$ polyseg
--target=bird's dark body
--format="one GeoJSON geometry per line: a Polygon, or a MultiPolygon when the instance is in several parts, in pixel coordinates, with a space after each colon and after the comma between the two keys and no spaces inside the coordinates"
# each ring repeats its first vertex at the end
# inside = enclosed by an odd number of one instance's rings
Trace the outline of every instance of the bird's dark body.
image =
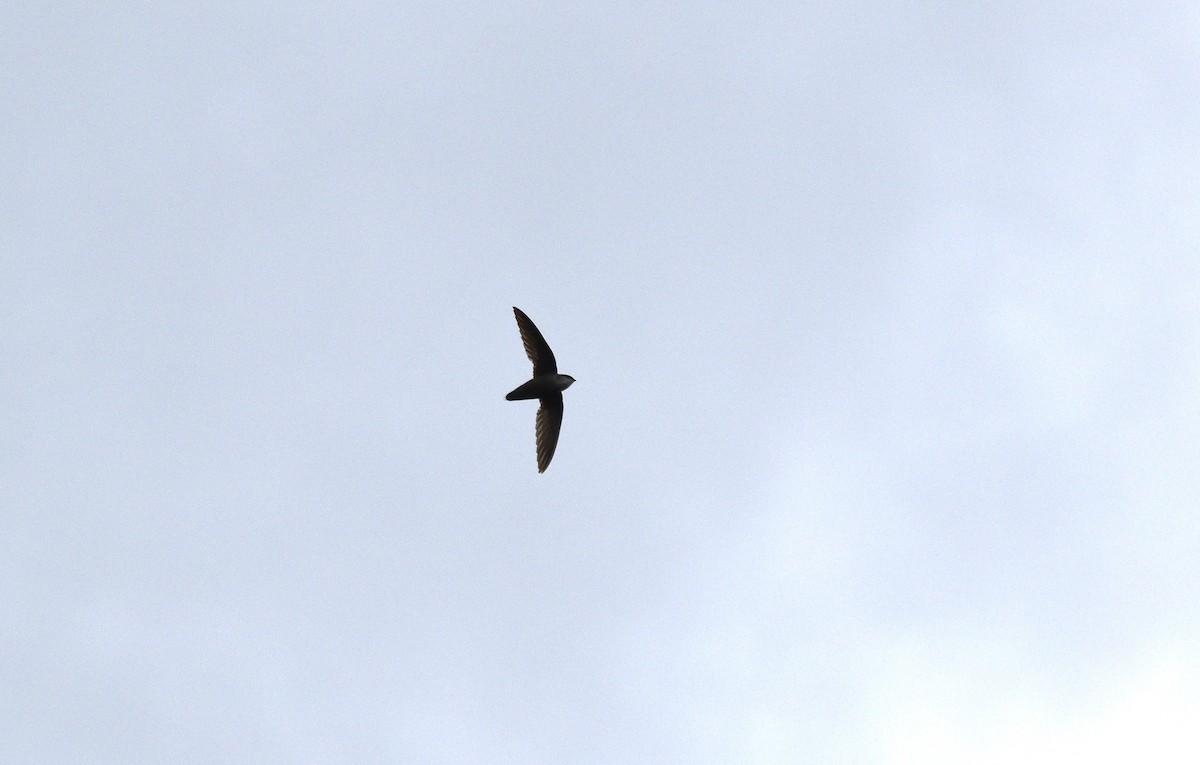
{"type": "Polygon", "coordinates": [[[524,383],[506,395],[506,399],[510,401],[519,400],[538,399],[560,393],[570,384],[564,385],[558,378],[566,376],[552,375],[536,377],[524,383]]]}

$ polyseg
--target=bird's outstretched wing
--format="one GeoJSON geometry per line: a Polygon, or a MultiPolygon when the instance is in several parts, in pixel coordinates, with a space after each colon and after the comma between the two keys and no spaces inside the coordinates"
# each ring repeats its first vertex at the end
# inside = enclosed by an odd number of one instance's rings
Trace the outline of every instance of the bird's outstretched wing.
{"type": "MultiPolygon", "coordinates": [[[[525,351],[533,366],[533,376],[537,376],[557,373],[556,361],[553,353],[540,332],[531,320],[520,309],[513,307],[514,312],[525,351]]],[[[561,417],[561,400],[559,409],[561,417]]]]}
{"type": "Polygon", "coordinates": [[[544,472],[550,463],[555,451],[559,435],[563,413],[563,400],[561,394],[556,393],[540,399],[540,405],[536,418],[536,445],[538,469],[539,473],[544,472]]]}

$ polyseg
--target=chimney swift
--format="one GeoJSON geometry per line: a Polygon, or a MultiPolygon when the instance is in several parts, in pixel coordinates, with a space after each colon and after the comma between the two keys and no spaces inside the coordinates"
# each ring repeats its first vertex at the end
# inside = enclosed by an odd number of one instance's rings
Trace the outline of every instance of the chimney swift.
{"type": "Polygon", "coordinates": [[[572,377],[558,373],[554,354],[533,322],[520,309],[513,307],[514,312],[525,351],[533,366],[533,378],[507,394],[506,399],[510,401],[516,400],[539,399],[540,406],[537,412],[535,429],[538,472],[544,472],[553,457],[559,436],[563,412],[563,401],[561,393],[575,381],[572,377]]]}

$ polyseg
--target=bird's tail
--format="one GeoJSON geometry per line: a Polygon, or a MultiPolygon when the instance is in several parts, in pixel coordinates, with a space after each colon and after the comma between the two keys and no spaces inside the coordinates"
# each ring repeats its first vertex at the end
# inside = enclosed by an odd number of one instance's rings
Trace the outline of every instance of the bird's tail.
{"type": "Polygon", "coordinates": [[[536,380],[529,380],[506,395],[506,400],[512,401],[517,400],[523,400],[540,398],[536,391],[536,380]]]}

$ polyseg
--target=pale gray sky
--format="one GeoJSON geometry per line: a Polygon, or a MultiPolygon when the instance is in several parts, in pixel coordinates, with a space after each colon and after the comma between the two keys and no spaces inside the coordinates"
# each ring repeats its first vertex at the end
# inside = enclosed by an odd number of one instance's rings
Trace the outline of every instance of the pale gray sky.
{"type": "Polygon", "coordinates": [[[411,762],[416,763],[1196,763],[1200,752],[1200,6],[1187,3],[477,4],[5,4],[0,17],[0,681],[0,759],[7,763],[411,762]],[[567,392],[562,437],[550,470],[535,472],[532,403],[503,400],[529,374],[510,306],[535,320],[576,384],[567,392]]]}

